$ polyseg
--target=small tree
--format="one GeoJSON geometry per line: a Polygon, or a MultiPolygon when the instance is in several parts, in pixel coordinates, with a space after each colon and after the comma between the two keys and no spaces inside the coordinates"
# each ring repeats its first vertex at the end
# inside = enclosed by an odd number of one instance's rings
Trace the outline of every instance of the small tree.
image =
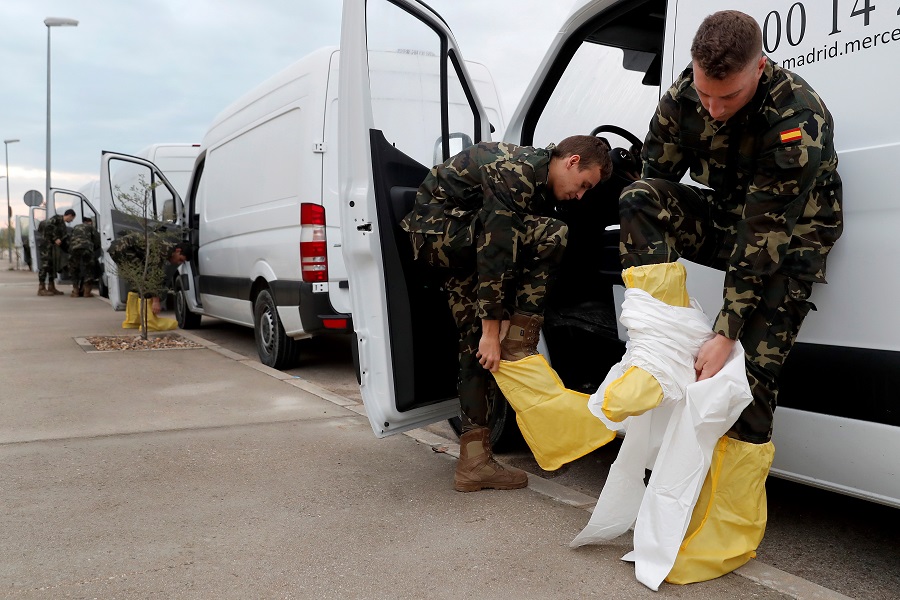
{"type": "Polygon", "coordinates": [[[127,215],[127,220],[133,231],[128,234],[133,242],[126,251],[118,252],[114,258],[118,276],[127,282],[139,296],[141,324],[140,331],[142,339],[148,339],[148,314],[147,297],[155,294],[167,284],[165,266],[168,262],[168,254],[173,244],[179,241],[171,232],[166,232],[157,228],[153,212],[153,191],[158,184],[149,184],[143,175],[139,175],[137,184],[132,186],[126,193],[117,186],[115,190],[119,208],[127,215]]]}

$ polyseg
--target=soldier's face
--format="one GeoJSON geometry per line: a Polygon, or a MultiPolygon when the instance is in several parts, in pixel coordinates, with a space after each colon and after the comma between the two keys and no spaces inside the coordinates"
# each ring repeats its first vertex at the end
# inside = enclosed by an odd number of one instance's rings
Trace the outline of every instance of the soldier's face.
{"type": "Polygon", "coordinates": [[[755,94],[758,84],[767,60],[762,56],[758,61],[753,61],[742,70],[732,74],[724,79],[709,78],[698,65],[694,62],[694,83],[700,102],[713,119],[720,122],[725,122],[748,104],[755,94]]]}
{"type": "Polygon", "coordinates": [[[548,185],[556,200],[560,201],[571,200],[580,200],[584,193],[599,183],[602,176],[602,171],[598,165],[589,168],[581,169],[580,155],[570,155],[569,157],[556,159],[551,162],[548,179],[548,185]]]}

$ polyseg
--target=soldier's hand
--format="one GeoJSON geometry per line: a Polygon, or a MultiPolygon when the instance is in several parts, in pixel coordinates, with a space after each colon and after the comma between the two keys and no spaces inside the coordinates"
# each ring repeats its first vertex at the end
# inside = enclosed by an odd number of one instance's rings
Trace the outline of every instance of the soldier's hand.
{"type": "Polygon", "coordinates": [[[61,239],[56,239],[54,243],[58,246],[61,246],[62,243],[61,239]]]}
{"type": "Polygon", "coordinates": [[[151,304],[151,309],[154,315],[158,316],[161,311],[161,303],[159,297],[153,297],[151,304]]]}
{"type": "MultiPolygon", "coordinates": [[[[476,355],[482,367],[492,372],[498,371],[500,360],[500,346],[502,322],[497,320],[482,319],[482,334],[479,344],[479,348],[476,355]]],[[[509,325],[506,321],[506,327],[508,330],[509,325]]]]}
{"type": "Polygon", "coordinates": [[[717,335],[704,343],[701,347],[695,362],[695,369],[697,381],[701,381],[712,377],[721,370],[730,355],[735,343],[736,342],[720,334],[715,334],[717,335]]]}

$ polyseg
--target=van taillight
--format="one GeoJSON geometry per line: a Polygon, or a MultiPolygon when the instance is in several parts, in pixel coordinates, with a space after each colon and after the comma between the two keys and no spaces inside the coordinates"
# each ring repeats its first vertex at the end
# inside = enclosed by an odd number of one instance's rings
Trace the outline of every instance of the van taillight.
{"type": "Polygon", "coordinates": [[[325,222],[325,210],[321,205],[309,203],[301,203],[301,214],[300,263],[303,282],[323,282],[328,280],[326,235],[325,222]]]}

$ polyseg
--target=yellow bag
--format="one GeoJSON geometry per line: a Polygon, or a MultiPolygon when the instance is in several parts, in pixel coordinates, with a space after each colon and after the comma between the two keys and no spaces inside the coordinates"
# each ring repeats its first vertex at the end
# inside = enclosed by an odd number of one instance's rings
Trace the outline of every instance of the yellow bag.
{"type": "Polygon", "coordinates": [[[493,374],[502,392],[515,411],[518,425],[536,460],[541,468],[548,471],[556,470],[564,464],[581,457],[611,441],[615,436],[614,432],[606,428],[600,420],[589,411],[587,404],[590,396],[567,389],[543,356],[538,354],[515,361],[501,361],[499,370],[493,374]]]}
{"type": "Polygon", "coordinates": [[[678,552],[674,566],[666,578],[668,583],[685,584],[709,580],[726,574],[743,565],[756,555],[756,549],[763,538],[767,521],[767,509],[765,481],[774,457],[774,446],[771,441],[765,444],[752,444],[724,436],[718,442],[713,454],[710,468],[693,511],[684,540],[678,552]]]}
{"type": "MultiPolygon", "coordinates": [[[[126,304],[126,314],[125,319],[122,324],[122,328],[129,328],[140,329],[141,325],[141,312],[142,304],[138,294],[134,292],[129,292],[126,304]]],[[[176,320],[155,315],[152,311],[149,311],[148,318],[148,331],[166,331],[176,329],[178,325],[176,320]]],[[[142,306],[147,307],[146,300],[142,306]]]]}

